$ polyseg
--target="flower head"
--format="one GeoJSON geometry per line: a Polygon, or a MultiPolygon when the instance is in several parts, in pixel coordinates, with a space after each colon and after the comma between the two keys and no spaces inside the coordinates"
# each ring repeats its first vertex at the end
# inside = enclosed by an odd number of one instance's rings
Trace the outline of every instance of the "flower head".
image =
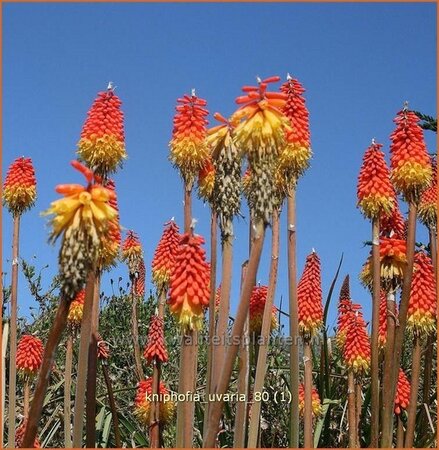
{"type": "MultiPolygon", "coordinates": [[[[15,430],[15,447],[17,448],[21,448],[22,446],[26,428],[27,423],[27,419],[25,419],[21,425],[15,430]]],[[[40,442],[39,442],[38,438],[35,438],[33,446],[33,448],[41,448],[40,442]]]]}
{"type": "Polygon", "coordinates": [[[369,371],[371,354],[370,342],[363,316],[361,311],[357,310],[354,314],[350,315],[351,320],[347,329],[345,345],[344,346],[343,355],[345,363],[348,369],[352,371],[358,376],[362,376],[369,371]]]}
{"type": "Polygon", "coordinates": [[[407,410],[410,400],[410,389],[411,391],[410,383],[404,371],[400,367],[399,373],[394,405],[394,410],[397,415],[401,414],[403,409],[407,410]]]}
{"type": "Polygon", "coordinates": [[[309,166],[309,162],[312,155],[310,144],[309,115],[303,94],[306,91],[298,80],[288,77],[287,81],[281,86],[280,90],[287,96],[285,105],[282,110],[289,121],[291,128],[286,137],[286,145],[280,154],[279,159],[279,168],[280,174],[287,186],[294,185],[297,180],[306,170],[309,166]]]}
{"type": "Polygon", "coordinates": [[[143,258],[139,261],[138,265],[134,280],[133,287],[133,292],[135,296],[141,297],[143,298],[145,294],[145,290],[146,272],[144,260],[143,258]]]}
{"type": "Polygon", "coordinates": [[[384,154],[381,150],[382,145],[374,142],[365,152],[358,179],[357,192],[358,204],[364,215],[370,219],[378,218],[382,213],[387,216],[391,213],[394,206],[394,198],[395,196],[394,189],[390,181],[390,172],[385,161],[384,154]]]}
{"type": "Polygon", "coordinates": [[[170,278],[175,259],[179,246],[180,239],[179,226],[172,220],[165,224],[165,227],[161,238],[155,251],[152,263],[152,279],[159,291],[168,288],[170,278]]]}
{"type": "Polygon", "coordinates": [[[63,240],[59,256],[60,274],[62,285],[62,292],[68,299],[72,299],[82,288],[89,272],[96,265],[98,254],[102,239],[106,235],[110,221],[117,217],[117,212],[109,203],[114,194],[111,190],[93,182],[94,175],[92,171],[76,161],[72,161],[72,166],[83,174],[88,182],[87,187],[77,184],[57,185],[56,191],[65,197],[51,203],[50,208],[42,214],[54,216],[51,220],[52,232],[50,237],[53,241],[63,234],[63,240]]]}
{"type": "Polygon", "coordinates": [[[399,239],[404,239],[405,226],[404,219],[401,213],[396,196],[395,194],[394,201],[394,205],[391,212],[388,216],[381,212],[380,219],[380,235],[383,237],[393,237],[399,239]]]}
{"type": "Polygon", "coordinates": [[[428,227],[436,227],[437,223],[437,206],[438,196],[437,173],[437,168],[436,161],[432,159],[432,178],[430,183],[426,190],[422,193],[418,207],[418,215],[422,223],[428,227]]]}
{"type": "MultiPolygon", "coordinates": [[[[323,410],[318,392],[315,387],[312,387],[312,412],[315,417],[322,416],[323,410]]],[[[305,387],[302,382],[299,386],[299,413],[302,417],[304,413],[305,401],[305,387]]]]}
{"type": "MultiPolygon", "coordinates": [[[[151,403],[147,397],[153,394],[152,382],[152,378],[147,378],[138,384],[135,400],[135,408],[134,413],[138,420],[145,425],[149,425],[151,420],[150,413],[151,403]]],[[[172,419],[175,412],[175,406],[174,402],[170,400],[166,400],[166,397],[170,394],[163,382],[160,382],[159,387],[159,395],[161,396],[161,400],[159,404],[159,417],[161,424],[168,424],[172,419]]]]}
{"type": "MultiPolygon", "coordinates": [[[[384,288],[395,289],[401,285],[406,267],[407,263],[406,254],[406,241],[401,239],[382,237],[380,239],[380,259],[381,281],[384,288]]],[[[366,287],[371,288],[373,279],[372,274],[372,269],[371,256],[369,256],[363,267],[360,277],[361,281],[366,287]]]]}
{"type": "Polygon", "coordinates": [[[415,255],[413,276],[407,316],[407,328],[408,330],[421,336],[427,335],[433,332],[436,326],[436,309],[437,305],[436,286],[432,263],[431,259],[423,252],[417,252],[415,255]]]}
{"type": "Polygon", "coordinates": [[[183,331],[195,329],[200,329],[202,325],[204,308],[209,305],[210,287],[210,275],[209,265],[205,259],[205,250],[200,246],[204,243],[204,239],[200,236],[186,233],[181,236],[180,244],[175,259],[170,280],[169,305],[171,311],[176,317],[183,331]]]}
{"type": "Polygon", "coordinates": [[[77,293],[75,297],[70,304],[67,319],[68,324],[72,329],[76,329],[80,327],[82,320],[84,307],[85,297],[85,290],[82,290],[77,293]]]}
{"type": "Polygon", "coordinates": [[[34,377],[37,373],[42,363],[44,349],[42,341],[38,338],[32,335],[23,335],[19,341],[17,346],[16,361],[17,372],[24,377],[34,377]]]}
{"type": "Polygon", "coordinates": [[[322,297],[320,260],[317,254],[314,250],[307,258],[302,276],[298,284],[297,290],[299,325],[299,331],[305,339],[309,339],[317,333],[323,324],[323,314],[322,297]]]}
{"type": "Polygon", "coordinates": [[[97,334],[97,358],[102,361],[105,361],[109,359],[110,353],[109,347],[106,341],[103,340],[100,334],[97,334]]]}
{"type": "Polygon", "coordinates": [[[99,266],[104,269],[108,269],[114,265],[119,254],[121,242],[121,235],[119,219],[119,212],[114,180],[110,179],[104,186],[115,194],[109,200],[110,206],[117,212],[117,216],[108,223],[108,229],[106,235],[103,237],[99,253],[99,266]]]}
{"type": "Polygon", "coordinates": [[[138,269],[139,265],[143,258],[143,253],[141,244],[138,236],[133,230],[129,230],[125,239],[122,245],[121,253],[122,259],[127,265],[130,273],[130,277],[134,277],[138,269]]]}
{"type": "Polygon", "coordinates": [[[31,158],[19,157],[9,166],[3,186],[3,202],[11,213],[12,215],[17,216],[21,214],[34,205],[36,197],[36,182],[35,173],[31,158]]]}
{"type": "Polygon", "coordinates": [[[403,194],[407,201],[418,201],[420,196],[421,192],[427,188],[432,178],[432,170],[424,139],[422,128],[418,124],[419,118],[412,112],[404,108],[397,116],[394,120],[396,127],[391,136],[392,143],[390,148],[391,158],[391,179],[397,191],[403,194]]]}
{"type": "Polygon", "coordinates": [[[200,168],[198,176],[198,190],[200,198],[210,203],[212,202],[213,198],[213,192],[215,180],[215,168],[210,159],[207,159],[202,168],[200,168]]]}
{"type": "Polygon", "coordinates": [[[353,304],[350,296],[349,279],[349,275],[347,275],[344,280],[341,288],[339,297],[338,306],[337,328],[336,339],[336,343],[341,350],[345,344],[347,328],[350,322],[350,316],[354,311],[353,304]]]}
{"type": "Polygon", "coordinates": [[[170,161],[179,169],[184,182],[191,187],[198,171],[203,167],[209,156],[209,152],[205,141],[208,110],[204,107],[208,104],[204,99],[198,98],[194,92],[191,96],[185,95],[181,98],[177,99],[176,114],[173,121],[173,135],[170,144],[170,161]]]}
{"type": "Polygon", "coordinates": [[[149,327],[147,344],[144,351],[144,356],[149,365],[155,359],[163,363],[168,361],[168,354],[166,348],[164,336],[164,319],[156,315],[153,315],[151,318],[149,327]]]}
{"type": "Polygon", "coordinates": [[[97,174],[104,176],[115,171],[126,157],[124,127],[124,118],[123,113],[120,108],[121,101],[111,88],[106,91],[98,93],[98,95],[87,114],[87,118],[83,126],[77,152],[80,158],[86,163],[88,167],[93,168],[97,174]]]}
{"type": "MultiPolygon", "coordinates": [[[[250,333],[260,334],[262,327],[263,317],[268,290],[268,286],[254,286],[252,294],[250,299],[249,310],[249,329],[250,333]]],[[[270,331],[272,331],[278,327],[277,313],[277,309],[273,304],[270,325],[270,331]]]]}

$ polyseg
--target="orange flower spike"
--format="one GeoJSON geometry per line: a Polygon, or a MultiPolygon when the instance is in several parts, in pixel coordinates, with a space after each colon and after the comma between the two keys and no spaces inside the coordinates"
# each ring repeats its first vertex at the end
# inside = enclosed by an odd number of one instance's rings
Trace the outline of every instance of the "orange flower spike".
{"type": "Polygon", "coordinates": [[[114,194],[109,201],[109,205],[117,212],[117,216],[109,222],[106,235],[103,237],[100,252],[100,266],[104,269],[108,269],[115,265],[120,250],[121,242],[121,232],[119,218],[119,211],[114,180],[109,179],[105,186],[108,190],[114,194]]]}
{"type": "Polygon", "coordinates": [[[34,205],[36,198],[36,181],[34,169],[31,158],[19,157],[9,166],[3,186],[3,191],[2,195],[3,199],[3,204],[7,206],[8,209],[13,216],[17,216],[29,209],[34,205]]]}
{"type": "MultiPolygon", "coordinates": [[[[312,411],[314,416],[317,417],[323,414],[323,410],[320,399],[317,389],[314,386],[312,389],[312,411]]],[[[305,388],[303,382],[299,386],[299,413],[302,417],[304,412],[305,398],[305,388]]]]}
{"type": "Polygon", "coordinates": [[[298,80],[291,78],[288,74],[287,81],[280,87],[280,91],[285,94],[287,98],[282,110],[285,115],[289,120],[291,129],[287,134],[287,145],[280,154],[279,163],[279,171],[289,184],[296,181],[305,171],[309,166],[309,162],[312,155],[310,144],[309,115],[303,95],[305,90],[298,80]]]}
{"type": "Polygon", "coordinates": [[[169,306],[171,311],[176,317],[183,331],[190,329],[201,329],[203,321],[203,309],[207,308],[209,304],[210,288],[210,280],[209,265],[205,259],[205,252],[201,245],[204,244],[204,239],[197,235],[193,236],[187,233],[181,237],[180,243],[173,267],[170,281],[169,306]]]}
{"type": "Polygon", "coordinates": [[[120,108],[121,102],[110,85],[107,91],[99,93],[88,113],[82,130],[77,152],[79,156],[88,166],[93,168],[98,174],[104,176],[115,171],[126,157],[124,127],[124,118],[123,113],[120,108]]]}
{"type": "Polygon", "coordinates": [[[151,318],[149,327],[147,344],[144,351],[144,357],[147,361],[148,364],[151,364],[156,358],[159,362],[163,363],[168,361],[168,354],[166,348],[164,336],[164,319],[156,315],[153,315],[151,318]]]}
{"type": "Polygon", "coordinates": [[[174,166],[178,168],[184,181],[191,187],[197,173],[204,165],[209,156],[209,151],[206,142],[207,127],[208,122],[206,118],[209,114],[206,108],[207,102],[195,95],[194,89],[191,96],[186,95],[182,98],[177,99],[176,114],[173,121],[173,135],[169,145],[170,147],[170,159],[174,166]]]}
{"type": "MultiPolygon", "coordinates": [[[[27,419],[25,419],[21,425],[16,429],[15,434],[15,447],[17,448],[21,448],[22,446],[24,436],[26,428],[27,423],[27,419]]],[[[41,448],[40,441],[36,438],[35,437],[33,448],[41,448]]]]}
{"type": "MultiPolygon", "coordinates": [[[[147,378],[140,382],[137,387],[137,391],[135,399],[134,414],[143,425],[150,425],[150,409],[151,405],[148,397],[153,394],[152,385],[152,378],[147,378]]],[[[175,405],[173,401],[166,399],[169,395],[169,391],[166,387],[163,382],[160,382],[159,387],[159,393],[161,400],[159,410],[159,417],[161,424],[168,424],[172,419],[175,412],[175,405]]]]}
{"type": "Polygon", "coordinates": [[[299,323],[299,331],[305,339],[309,339],[318,333],[323,323],[322,289],[321,286],[321,273],[320,260],[315,250],[307,257],[303,273],[297,288],[298,309],[299,323]]]}
{"type": "Polygon", "coordinates": [[[341,288],[339,297],[338,306],[337,328],[336,339],[336,343],[341,350],[343,348],[346,336],[346,330],[350,320],[349,315],[352,311],[352,301],[350,295],[349,279],[349,275],[347,275],[344,280],[341,288]]]}
{"type": "Polygon", "coordinates": [[[37,373],[41,365],[44,351],[44,347],[40,339],[32,335],[23,335],[19,341],[17,346],[16,361],[16,365],[18,373],[25,378],[29,377],[30,378],[34,377],[37,373]]]}
{"type": "Polygon", "coordinates": [[[403,409],[407,411],[410,401],[410,389],[411,391],[410,383],[404,371],[400,367],[396,392],[395,397],[394,410],[397,415],[401,414],[403,409]]]}
{"type": "Polygon", "coordinates": [[[422,128],[418,124],[419,118],[405,107],[398,114],[394,121],[396,124],[396,128],[391,135],[392,142],[390,147],[391,161],[391,179],[397,191],[403,194],[406,200],[418,202],[421,192],[427,188],[431,181],[432,175],[432,170],[424,139],[422,128]]]}
{"type": "Polygon", "coordinates": [[[380,348],[384,348],[386,343],[387,337],[387,299],[385,291],[381,291],[380,297],[379,318],[378,342],[380,348]]]}
{"type": "Polygon", "coordinates": [[[168,289],[169,282],[176,255],[179,247],[180,239],[179,226],[172,220],[165,224],[165,228],[158,245],[155,251],[152,263],[152,279],[158,290],[168,289]]]}
{"type": "Polygon", "coordinates": [[[122,245],[121,252],[122,260],[127,264],[130,273],[130,277],[134,277],[138,269],[138,266],[143,258],[143,253],[141,244],[138,236],[133,230],[129,230],[125,239],[122,245]]]}
{"type": "Polygon", "coordinates": [[[408,308],[407,325],[408,330],[421,336],[425,336],[430,334],[436,329],[436,308],[437,304],[436,293],[436,286],[432,263],[430,258],[423,252],[417,252],[415,256],[414,267],[414,271],[408,308]]]}
{"type": "Polygon", "coordinates": [[[358,179],[357,190],[358,206],[366,217],[370,219],[378,218],[382,212],[385,215],[390,215],[394,206],[394,198],[395,196],[394,189],[390,181],[390,172],[385,161],[384,153],[381,151],[382,145],[374,142],[365,152],[358,179]]]}
{"type": "Polygon", "coordinates": [[[427,189],[422,193],[418,208],[418,215],[421,221],[425,226],[430,227],[436,227],[437,223],[437,202],[438,196],[437,173],[437,165],[435,160],[432,160],[431,164],[432,166],[432,179],[427,189]]]}
{"type": "Polygon", "coordinates": [[[198,187],[199,197],[204,200],[210,203],[212,200],[212,196],[214,187],[215,179],[215,169],[210,158],[205,163],[203,167],[199,170],[198,179],[198,187]]]}
{"type": "MultiPolygon", "coordinates": [[[[252,294],[250,299],[249,310],[249,329],[250,333],[260,334],[262,327],[263,317],[268,290],[268,286],[254,286],[252,294]]],[[[277,313],[277,309],[273,304],[270,326],[270,331],[272,331],[278,327],[277,313]]]]}
{"type": "Polygon", "coordinates": [[[138,296],[143,298],[145,294],[146,272],[145,266],[144,259],[142,258],[139,263],[137,269],[133,287],[134,295],[138,296]]]}
{"type": "Polygon", "coordinates": [[[390,215],[386,215],[382,212],[380,216],[380,235],[383,237],[392,237],[399,239],[403,239],[405,230],[405,226],[404,219],[400,211],[397,200],[395,194],[392,211],[390,215]]]}
{"type": "Polygon", "coordinates": [[[82,321],[83,313],[85,298],[85,290],[80,290],[70,304],[67,319],[68,325],[72,328],[76,328],[80,327],[82,321]]]}
{"type": "MultiPolygon", "coordinates": [[[[351,320],[346,335],[346,339],[343,352],[344,361],[348,369],[353,371],[356,375],[361,376],[369,371],[370,363],[371,351],[369,337],[367,333],[366,326],[361,311],[357,310],[354,314],[351,315],[351,320]]],[[[358,308],[355,304],[354,306],[358,308]]]]}

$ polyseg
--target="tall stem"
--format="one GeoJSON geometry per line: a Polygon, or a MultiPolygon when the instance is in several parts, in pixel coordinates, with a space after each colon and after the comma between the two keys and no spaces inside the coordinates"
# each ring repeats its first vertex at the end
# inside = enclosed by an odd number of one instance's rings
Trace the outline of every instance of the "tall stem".
{"type": "Polygon", "coordinates": [[[65,366],[64,399],[64,422],[65,448],[72,448],[71,423],[71,395],[72,373],[73,349],[73,337],[71,333],[69,333],[67,338],[66,349],[65,366]]]}
{"type": "Polygon", "coordinates": [[[289,297],[289,329],[291,345],[290,346],[290,387],[291,393],[290,416],[290,442],[289,444],[291,448],[297,448],[299,444],[299,348],[297,290],[296,248],[296,190],[292,189],[287,199],[288,259],[288,275],[289,297]]]}
{"type": "Polygon", "coordinates": [[[397,416],[397,431],[396,448],[403,448],[404,446],[404,433],[403,422],[399,413],[397,416]]]}
{"type": "Polygon", "coordinates": [[[313,448],[313,441],[312,418],[312,389],[313,385],[312,374],[312,357],[311,344],[310,339],[304,339],[304,358],[303,356],[304,364],[304,408],[304,448],[313,448]]]}
{"type": "MultiPolygon", "coordinates": [[[[1,351],[2,351],[1,358],[1,394],[1,411],[4,412],[5,410],[5,391],[6,381],[5,383],[6,375],[6,356],[8,344],[9,328],[9,323],[9,321],[2,322],[2,327],[1,334],[2,332],[1,351]]],[[[0,447],[3,447],[4,439],[4,417],[2,416],[0,420],[0,447]]]]}
{"type": "Polygon", "coordinates": [[[82,448],[82,437],[84,425],[85,394],[86,390],[86,381],[88,369],[88,359],[91,337],[93,309],[94,297],[95,279],[96,275],[94,270],[90,272],[86,285],[85,298],[81,327],[78,362],[77,379],[75,398],[73,426],[73,448],[82,448]]]}
{"type": "Polygon", "coordinates": [[[111,380],[108,371],[108,367],[106,363],[102,363],[102,368],[108,394],[110,407],[112,414],[115,438],[115,448],[121,448],[121,442],[119,426],[117,411],[114,396],[111,380]]]}
{"type": "Polygon", "coordinates": [[[410,398],[409,404],[407,410],[408,415],[404,448],[409,448],[413,447],[414,438],[416,421],[416,416],[418,400],[418,396],[421,360],[421,345],[419,337],[415,334],[413,342],[412,362],[410,398]]]}
{"type": "Polygon", "coordinates": [[[348,418],[349,440],[349,448],[356,448],[357,442],[357,425],[356,406],[356,402],[355,381],[353,372],[350,369],[348,372],[348,418]]]}
{"type": "Polygon", "coordinates": [[[379,394],[380,387],[379,382],[379,347],[378,343],[379,323],[379,316],[380,294],[381,289],[380,282],[380,254],[379,237],[380,229],[379,218],[372,219],[372,261],[373,279],[372,302],[372,322],[371,345],[371,435],[371,440],[370,447],[374,448],[378,448],[379,430],[379,407],[380,403],[379,394]]]}
{"type": "MultiPolygon", "coordinates": [[[[249,339],[248,316],[244,325],[243,338],[239,348],[238,359],[238,366],[237,389],[239,396],[243,395],[246,400],[248,397],[249,389],[249,377],[250,373],[249,356],[249,339]]],[[[236,448],[242,448],[246,447],[245,442],[247,426],[247,408],[248,402],[245,400],[237,403],[235,418],[235,429],[233,447],[236,448]]],[[[243,284],[247,271],[248,261],[245,261],[241,267],[241,275],[240,292],[242,292],[243,284]]]]}
{"type": "Polygon", "coordinates": [[[86,415],[86,448],[94,448],[96,444],[96,399],[97,355],[97,336],[99,317],[100,284],[100,273],[96,275],[94,282],[94,292],[91,329],[91,337],[89,345],[87,376],[86,415]]]}
{"type": "MultiPolygon", "coordinates": [[[[215,305],[216,288],[217,250],[217,215],[213,209],[211,212],[211,220],[210,241],[211,245],[210,252],[210,284],[209,313],[209,328],[208,335],[207,358],[206,390],[205,393],[207,399],[212,392],[213,380],[214,372],[212,371],[214,356],[213,338],[215,334],[215,324],[216,320],[215,305]]],[[[208,416],[209,402],[207,402],[205,407],[204,416],[204,421],[203,430],[206,431],[208,416]]]]}
{"type": "Polygon", "coordinates": [[[382,425],[382,438],[381,447],[389,448],[392,444],[393,428],[393,400],[395,396],[397,382],[400,365],[404,336],[407,320],[407,316],[413,272],[414,255],[415,247],[416,221],[417,207],[415,203],[410,202],[409,207],[407,242],[407,263],[406,270],[404,275],[398,320],[399,326],[395,332],[395,339],[392,372],[391,385],[386,394],[391,400],[383,410],[382,425]]]}
{"type": "Polygon", "coordinates": [[[138,321],[138,309],[139,297],[135,294],[134,287],[134,277],[132,277],[131,290],[131,303],[132,307],[131,314],[131,330],[134,352],[136,372],[138,380],[143,380],[144,376],[142,364],[140,346],[139,342],[138,321]]]}
{"type": "MultiPolygon", "coordinates": [[[[194,330],[189,330],[182,338],[180,361],[179,388],[179,394],[194,393],[196,384],[195,374],[196,370],[196,354],[197,348],[196,344],[197,334],[194,330]]],[[[178,402],[177,409],[177,418],[176,447],[187,448],[192,448],[194,415],[194,402],[188,400],[182,402],[178,402]]],[[[191,230],[192,214],[192,199],[191,195],[192,187],[185,182],[184,189],[184,232],[189,234],[191,230]]]]}
{"type": "Polygon", "coordinates": [[[23,409],[23,414],[25,419],[27,419],[29,412],[29,407],[30,391],[30,387],[29,380],[27,377],[24,383],[24,390],[23,409]]]}
{"type": "Polygon", "coordinates": [[[355,384],[355,388],[356,390],[355,394],[356,408],[356,437],[357,441],[356,443],[356,447],[359,448],[361,447],[360,442],[360,429],[361,431],[360,425],[361,421],[362,399],[362,384],[360,380],[357,380],[355,384]]]}
{"type": "MultiPolygon", "coordinates": [[[[151,404],[150,423],[149,431],[150,441],[150,448],[160,448],[160,403],[158,400],[154,400],[151,404]]],[[[156,358],[153,363],[152,391],[153,395],[159,395],[160,390],[159,389],[161,366],[159,361],[156,358]]],[[[158,397],[152,397],[156,399],[158,397]]]]}
{"type": "MultiPolygon", "coordinates": [[[[214,367],[217,368],[222,367],[223,362],[226,349],[226,344],[228,333],[228,327],[230,304],[230,299],[232,275],[233,242],[233,236],[227,236],[222,243],[222,270],[221,287],[219,308],[216,335],[218,338],[218,344],[215,349],[214,354],[214,367]]],[[[218,383],[219,371],[215,371],[213,388],[215,392],[218,383]]]]}
{"type": "Polygon", "coordinates": [[[23,439],[22,448],[32,448],[36,436],[38,424],[41,416],[44,398],[46,393],[50,375],[57,347],[60,341],[63,332],[66,326],[70,302],[61,298],[45,347],[42,364],[40,369],[37,383],[32,402],[30,408],[28,421],[23,439]]]}
{"type": "Polygon", "coordinates": [[[11,300],[10,333],[9,379],[9,385],[8,406],[9,410],[8,433],[8,448],[15,448],[15,428],[16,406],[16,362],[17,340],[17,306],[18,284],[19,245],[20,215],[15,215],[13,221],[13,240],[12,249],[11,300]]]}
{"type": "MultiPolygon", "coordinates": [[[[273,313],[272,309],[276,288],[279,257],[279,211],[273,211],[271,259],[269,274],[269,281],[266,302],[264,308],[262,326],[260,335],[261,339],[258,355],[254,387],[254,392],[262,392],[263,390],[267,366],[267,357],[269,342],[272,315],[273,313]]],[[[252,414],[250,419],[248,443],[247,446],[250,448],[257,447],[260,423],[261,401],[254,400],[252,407],[252,414]]]]}
{"type": "MultiPolygon", "coordinates": [[[[386,315],[387,325],[386,342],[384,350],[383,379],[383,393],[390,392],[392,381],[392,373],[395,332],[397,318],[396,315],[396,309],[395,296],[393,292],[388,292],[386,295],[387,317],[386,315]]],[[[384,411],[390,408],[394,408],[394,398],[386,394],[382,396],[382,404],[383,418],[384,416],[384,411]]],[[[390,444],[391,447],[392,442],[390,444]]]]}
{"type": "MultiPolygon", "coordinates": [[[[217,389],[217,393],[223,397],[228,388],[233,368],[238,351],[248,313],[250,297],[253,289],[262,251],[265,233],[265,224],[259,223],[256,227],[255,237],[252,246],[246,277],[244,282],[240,300],[237,312],[231,333],[231,342],[228,347],[221,373],[217,389]]],[[[222,399],[213,403],[210,408],[208,426],[207,432],[203,443],[204,447],[214,447],[217,434],[223,406],[223,401],[222,399]]]]}

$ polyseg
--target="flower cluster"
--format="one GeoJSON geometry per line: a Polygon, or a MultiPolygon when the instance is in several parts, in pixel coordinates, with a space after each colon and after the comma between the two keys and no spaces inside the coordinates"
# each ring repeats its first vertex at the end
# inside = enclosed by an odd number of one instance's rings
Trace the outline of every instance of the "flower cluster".
{"type": "Polygon", "coordinates": [[[151,316],[150,324],[148,334],[148,338],[146,346],[144,352],[144,356],[149,365],[155,358],[156,360],[163,363],[168,361],[168,354],[166,348],[164,336],[164,319],[156,315],[151,316]]]}
{"type": "Polygon", "coordinates": [[[370,365],[371,351],[369,337],[367,333],[365,322],[361,311],[355,311],[355,313],[350,316],[351,320],[347,330],[345,344],[343,352],[344,361],[348,369],[354,372],[357,376],[361,376],[368,372],[370,365]]]}
{"type": "Polygon", "coordinates": [[[418,215],[423,224],[429,227],[436,227],[437,223],[437,202],[438,196],[437,173],[437,167],[436,162],[434,159],[432,162],[432,178],[431,182],[425,191],[422,193],[418,207],[418,215]]]}
{"type": "Polygon", "coordinates": [[[3,188],[3,202],[14,216],[18,216],[28,209],[32,207],[35,202],[36,196],[36,181],[34,169],[31,158],[19,157],[11,164],[7,172],[3,188]]]}
{"type": "Polygon", "coordinates": [[[24,377],[34,377],[41,366],[44,352],[44,347],[42,341],[38,338],[32,335],[23,335],[19,341],[17,346],[16,361],[17,372],[24,377]]]}
{"type": "Polygon", "coordinates": [[[400,367],[399,373],[394,405],[394,410],[397,415],[401,414],[403,409],[406,410],[408,409],[410,398],[410,389],[411,391],[410,383],[404,371],[400,367]]]}
{"type": "Polygon", "coordinates": [[[72,330],[79,328],[81,324],[83,316],[85,297],[85,290],[82,290],[77,293],[75,297],[70,304],[67,318],[67,322],[69,326],[72,330]]]}
{"type": "MultiPolygon", "coordinates": [[[[15,430],[15,447],[17,448],[21,448],[22,446],[23,441],[25,433],[27,422],[26,418],[21,425],[15,430]]],[[[40,442],[39,442],[38,438],[35,438],[33,448],[41,448],[40,442]]]]}
{"type": "MultiPolygon", "coordinates": [[[[255,286],[253,290],[250,300],[249,309],[249,329],[250,333],[260,334],[262,327],[263,317],[268,290],[268,286],[255,286]]],[[[273,304],[272,309],[270,325],[270,331],[275,330],[278,326],[277,313],[277,309],[273,304]]]]}
{"type": "MultiPolygon", "coordinates": [[[[316,388],[312,386],[312,412],[315,417],[322,416],[323,410],[318,392],[316,388]]],[[[302,415],[304,414],[305,400],[305,387],[302,382],[299,386],[299,414],[302,415]]]]}
{"type": "Polygon", "coordinates": [[[140,262],[143,258],[143,253],[141,244],[138,236],[133,230],[129,230],[125,239],[122,245],[121,253],[123,261],[127,264],[131,279],[134,278],[137,271],[138,271],[140,262]]]}

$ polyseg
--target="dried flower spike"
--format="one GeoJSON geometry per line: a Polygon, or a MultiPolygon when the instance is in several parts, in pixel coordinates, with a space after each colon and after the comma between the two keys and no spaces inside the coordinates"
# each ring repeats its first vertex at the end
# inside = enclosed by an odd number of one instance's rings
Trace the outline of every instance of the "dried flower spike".
{"type": "Polygon", "coordinates": [[[36,182],[35,173],[31,158],[19,157],[12,163],[8,169],[3,187],[3,204],[5,204],[13,216],[19,216],[34,205],[36,197],[36,182]]]}

